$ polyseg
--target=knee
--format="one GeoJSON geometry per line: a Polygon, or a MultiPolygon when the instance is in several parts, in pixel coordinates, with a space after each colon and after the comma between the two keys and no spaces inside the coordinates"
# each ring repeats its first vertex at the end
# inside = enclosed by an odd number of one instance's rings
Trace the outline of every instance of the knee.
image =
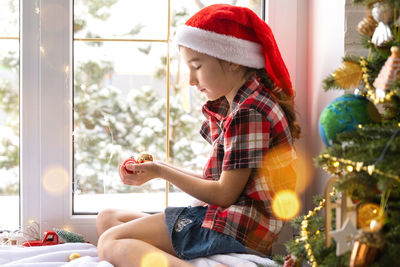
{"type": "Polygon", "coordinates": [[[96,220],[96,229],[99,236],[106,230],[111,227],[110,222],[114,217],[116,213],[116,211],[111,209],[107,209],[98,213],[96,220]]]}
{"type": "Polygon", "coordinates": [[[100,211],[97,216],[96,222],[103,222],[108,220],[114,216],[115,216],[116,212],[114,209],[107,209],[100,211]]]}
{"type": "Polygon", "coordinates": [[[97,247],[98,255],[101,260],[108,260],[110,255],[109,255],[108,251],[109,253],[112,249],[111,247],[114,240],[112,239],[110,235],[106,232],[100,236],[98,240],[97,247]]]}

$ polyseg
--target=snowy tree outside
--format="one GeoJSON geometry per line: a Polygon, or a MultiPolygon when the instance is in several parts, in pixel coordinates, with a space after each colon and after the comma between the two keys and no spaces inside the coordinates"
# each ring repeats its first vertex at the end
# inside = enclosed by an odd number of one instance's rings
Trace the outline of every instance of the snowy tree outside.
{"type": "MultiPolygon", "coordinates": [[[[168,1],[154,0],[143,1],[117,0],[74,0],[74,114],[74,130],[70,137],[74,139],[74,213],[95,213],[104,208],[127,208],[153,212],[164,209],[166,184],[162,179],[156,179],[140,187],[124,186],[118,177],[117,166],[128,157],[145,151],[151,153],[157,160],[166,160],[175,165],[195,171],[201,172],[207,158],[208,146],[198,133],[203,117],[200,110],[206,99],[188,85],[186,69],[172,43],[168,44],[168,25],[170,25],[170,39],[172,39],[177,25],[183,24],[185,20],[205,5],[224,2],[237,5],[248,6],[260,14],[261,0],[232,1],[171,0],[171,20],[168,24],[168,1]],[[167,102],[167,75],[169,75],[169,106],[167,102]],[[167,127],[169,135],[169,153],[167,153],[167,127]],[[169,73],[167,67],[168,55],[170,64],[169,73]]],[[[19,57],[18,37],[19,0],[5,0],[0,2],[0,41],[0,206],[7,202],[7,222],[2,215],[0,228],[17,228],[19,217],[19,57]]],[[[191,198],[170,185],[168,205],[183,205],[190,202],[191,198]]]]}

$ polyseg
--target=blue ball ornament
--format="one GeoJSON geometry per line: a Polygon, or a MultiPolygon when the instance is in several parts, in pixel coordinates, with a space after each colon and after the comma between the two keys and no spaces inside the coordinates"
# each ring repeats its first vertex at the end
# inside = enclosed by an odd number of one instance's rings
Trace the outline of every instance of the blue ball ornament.
{"type": "Polygon", "coordinates": [[[319,132],[322,139],[326,146],[331,146],[336,138],[337,134],[344,132],[353,131],[360,125],[375,123],[380,122],[380,114],[375,105],[365,97],[358,95],[350,94],[346,94],[339,97],[327,105],[322,112],[319,119],[319,132]]]}

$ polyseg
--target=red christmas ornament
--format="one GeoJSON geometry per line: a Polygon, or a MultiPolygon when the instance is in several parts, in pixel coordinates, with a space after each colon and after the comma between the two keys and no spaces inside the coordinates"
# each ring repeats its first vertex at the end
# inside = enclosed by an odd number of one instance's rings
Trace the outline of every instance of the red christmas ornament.
{"type": "Polygon", "coordinates": [[[127,173],[132,174],[134,173],[126,168],[126,164],[130,163],[137,164],[139,163],[133,158],[128,158],[127,161],[126,159],[122,165],[127,173]]]}

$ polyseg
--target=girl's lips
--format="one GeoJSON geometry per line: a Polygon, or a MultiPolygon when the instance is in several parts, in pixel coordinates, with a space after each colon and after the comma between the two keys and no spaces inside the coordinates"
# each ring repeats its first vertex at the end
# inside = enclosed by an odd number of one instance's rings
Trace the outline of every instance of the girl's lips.
{"type": "Polygon", "coordinates": [[[203,88],[200,88],[198,90],[201,92],[203,92],[207,89],[203,88]]]}

